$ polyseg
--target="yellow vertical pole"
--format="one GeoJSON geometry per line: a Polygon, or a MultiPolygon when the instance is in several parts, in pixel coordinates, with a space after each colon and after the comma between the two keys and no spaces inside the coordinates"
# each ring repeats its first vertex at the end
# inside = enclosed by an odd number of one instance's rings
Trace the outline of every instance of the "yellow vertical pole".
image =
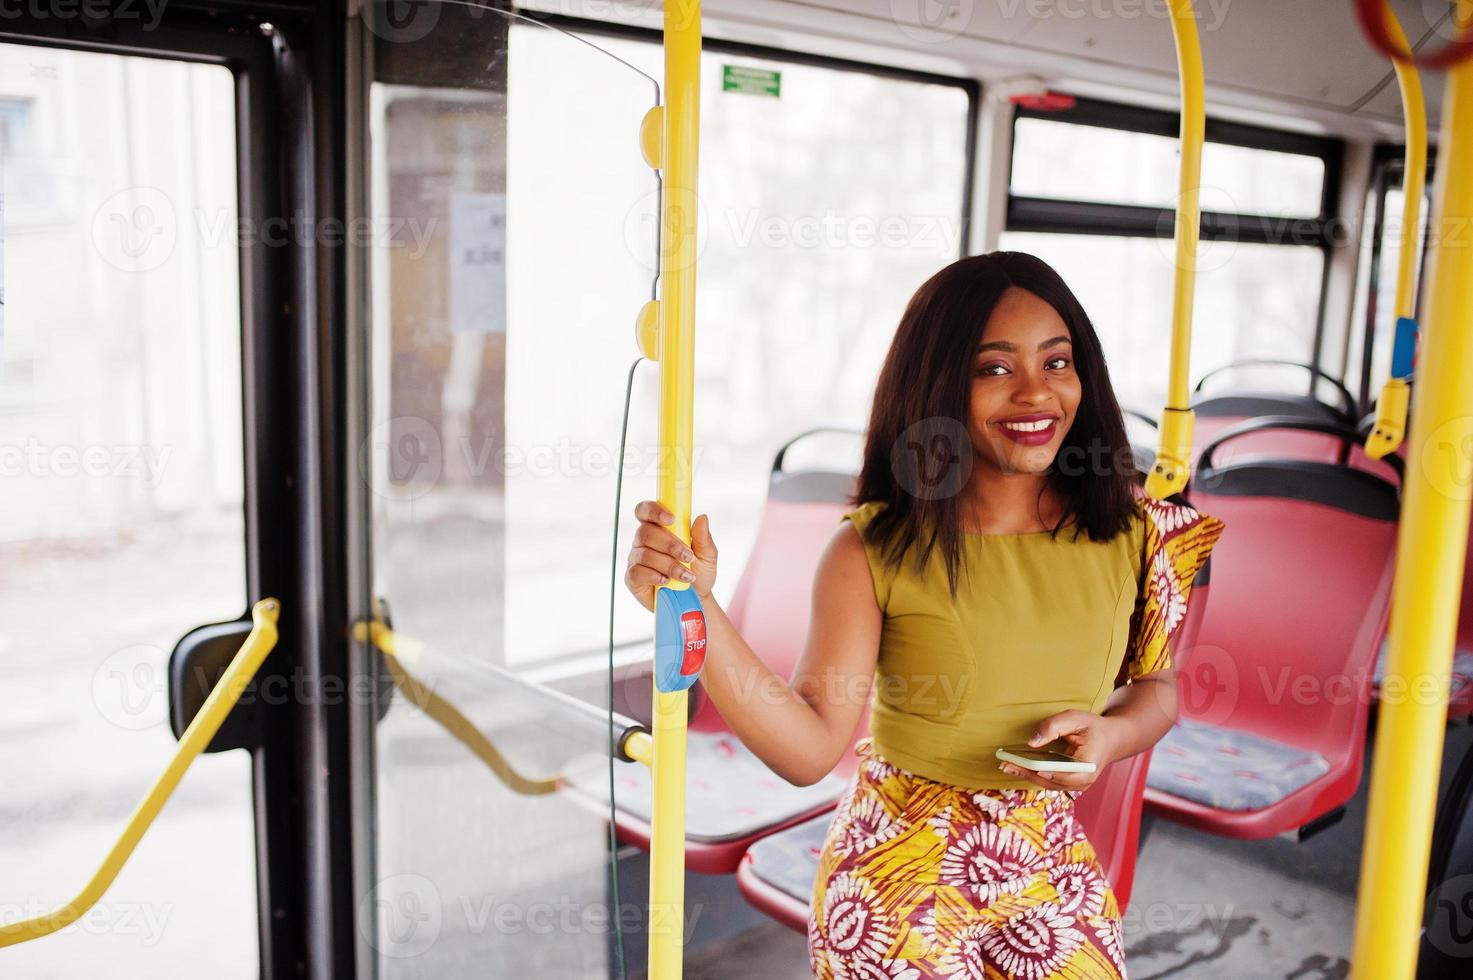
{"type": "MultiPolygon", "coordinates": [[[[699,0],[666,0],[664,16],[665,94],[661,140],[662,169],[660,283],[658,306],[659,420],[658,437],[664,461],[659,476],[658,500],[674,515],[673,530],[689,544],[690,534],[693,441],[693,376],[697,227],[697,183],[701,25],[699,0]]],[[[661,692],[656,684],[653,697],[652,803],[648,953],[650,980],[679,980],[683,968],[686,747],[688,692],[661,692]]],[[[676,578],[666,588],[681,590],[689,586],[676,578]]]]}
{"type": "Polygon", "coordinates": [[[1168,0],[1178,59],[1181,95],[1179,192],[1175,224],[1175,254],[1170,371],[1167,402],[1163,410],[1156,460],[1145,484],[1148,495],[1159,500],[1184,490],[1189,468],[1194,415],[1189,402],[1189,367],[1197,255],[1200,226],[1200,168],[1205,129],[1203,66],[1192,0],[1168,0]]]}
{"type": "MultiPolygon", "coordinates": [[[[1426,113],[1422,88],[1418,71],[1412,63],[1395,62],[1394,67],[1397,75],[1404,108],[1404,122],[1407,144],[1404,160],[1404,200],[1398,259],[1397,281],[1393,313],[1398,317],[1413,317],[1415,310],[1415,288],[1421,204],[1425,183],[1427,146],[1426,113]]],[[[1388,28],[1394,39],[1407,47],[1407,40],[1394,13],[1388,10],[1388,28]]]]}
{"type": "MultiPolygon", "coordinates": [[[[1473,463],[1466,448],[1473,433],[1466,397],[1473,387],[1473,253],[1468,234],[1473,211],[1473,60],[1449,68],[1441,130],[1442,141],[1432,224],[1428,308],[1411,419],[1411,435],[1398,537],[1387,675],[1405,678],[1404,690],[1415,692],[1431,686],[1433,695],[1385,700],[1380,706],[1370,779],[1370,793],[1356,910],[1352,976],[1356,980],[1410,980],[1414,975],[1446,717],[1446,699],[1461,592],[1473,478],[1473,463]]],[[[1473,15],[1473,0],[1460,0],[1455,16],[1465,26],[1473,15]]]]}
{"type": "MultiPolygon", "coordinates": [[[[1403,107],[1406,142],[1403,185],[1404,196],[1394,308],[1398,328],[1392,339],[1393,352],[1404,323],[1414,333],[1416,261],[1422,199],[1425,182],[1427,144],[1426,115],[1422,86],[1416,66],[1409,61],[1394,61],[1403,107]]],[[[1394,355],[1392,367],[1378,400],[1376,422],[1366,441],[1365,450],[1370,458],[1378,459],[1398,449],[1404,439],[1410,395],[1409,379],[1399,374],[1394,355]]],[[[1398,18],[1388,4],[1385,14],[1387,33],[1399,49],[1411,51],[1398,18]]]]}

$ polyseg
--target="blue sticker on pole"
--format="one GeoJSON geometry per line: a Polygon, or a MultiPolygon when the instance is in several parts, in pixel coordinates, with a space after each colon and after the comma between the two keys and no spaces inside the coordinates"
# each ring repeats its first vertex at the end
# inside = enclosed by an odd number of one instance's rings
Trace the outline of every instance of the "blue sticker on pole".
{"type": "Polygon", "coordinates": [[[678,590],[660,588],[656,594],[655,653],[655,679],[657,690],[665,694],[688,690],[698,678],[704,663],[707,646],[706,622],[700,601],[693,588],[678,590]]]}
{"type": "Polygon", "coordinates": [[[1418,335],[1418,324],[1414,318],[1400,317],[1396,321],[1390,373],[1393,378],[1408,379],[1412,376],[1418,335]]]}

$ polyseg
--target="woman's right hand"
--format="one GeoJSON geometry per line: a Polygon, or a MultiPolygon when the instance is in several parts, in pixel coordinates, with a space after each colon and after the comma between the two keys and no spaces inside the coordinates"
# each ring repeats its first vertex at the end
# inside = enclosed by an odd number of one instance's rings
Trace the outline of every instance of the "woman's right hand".
{"type": "Polygon", "coordinates": [[[647,610],[653,610],[656,590],[673,578],[691,583],[701,601],[709,599],[717,574],[717,549],[710,533],[708,515],[698,515],[691,524],[691,548],[687,546],[668,526],[675,517],[657,501],[645,500],[636,505],[634,511],[640,522],[630,551],[625,578],[626,587],[647,610]]]}

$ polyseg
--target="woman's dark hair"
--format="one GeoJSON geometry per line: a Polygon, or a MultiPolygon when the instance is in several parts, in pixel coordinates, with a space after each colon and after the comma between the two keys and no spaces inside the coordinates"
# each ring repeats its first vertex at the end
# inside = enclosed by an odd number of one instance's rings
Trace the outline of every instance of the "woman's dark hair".
{"type": "Polygon", "coordinates": [[[1099,339],[1081,304],[1054,269],[1032,254],[1000,251],[962,259],[937,272],[910,298],[879,376],[867,432],[863,464],[852,503],[885,502],[868,527],[872,539],[886,545],[886,562],[898,568],[911,546],[926,537],[914,560],[922,569],[936,546],[941,549],[953,598],[957,595],[962,546],[962,490],[971,467],[973,449],[968,431],[975,352],[988,320],[1006,289],[1019,286],[1048,303],[1067,325],[1083,394],[1076,416],[1045,479],[1065,499],[1065,512],[1051,532],[1055,537],[1072,516],[1075,536],[1085,532],[1092,541],[1106,541],[1127,530],[1136,511],[1135,471],[1121,411],[1110,382],[1099,339]]]}

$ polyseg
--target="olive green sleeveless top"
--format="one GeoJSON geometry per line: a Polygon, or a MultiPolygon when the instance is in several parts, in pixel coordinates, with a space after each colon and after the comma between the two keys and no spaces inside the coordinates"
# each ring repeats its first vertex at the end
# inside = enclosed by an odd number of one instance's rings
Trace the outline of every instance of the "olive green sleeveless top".
{"type": "Polygon", "coordinates": [[[1070,708],[1100,713],[1113,690],[1129,646],[1132,615],[1140,598],[1146,536],[1144,517],[1136,515],[1129,530],[1108,542],[1094,542],[1070,525],[1053,537],[1049,531],[1008,534],[964,534],[963,555],[971,574],[960,578],[957,598],[952,601],[940,549],[934,549],[923,572],[916,569],[914,545],[899,569],[884,564],[883,546],[866,532],[884,502],[868,502],[843,516],[854,523],[863,540],[883,623],[871,710],[872,747],[885,759],[917,775],[970,789],[1033,788],[1036,784],[1000,771],[994,752],[1000,745],[1026,742],[1044,718],[1070,708]]]}

